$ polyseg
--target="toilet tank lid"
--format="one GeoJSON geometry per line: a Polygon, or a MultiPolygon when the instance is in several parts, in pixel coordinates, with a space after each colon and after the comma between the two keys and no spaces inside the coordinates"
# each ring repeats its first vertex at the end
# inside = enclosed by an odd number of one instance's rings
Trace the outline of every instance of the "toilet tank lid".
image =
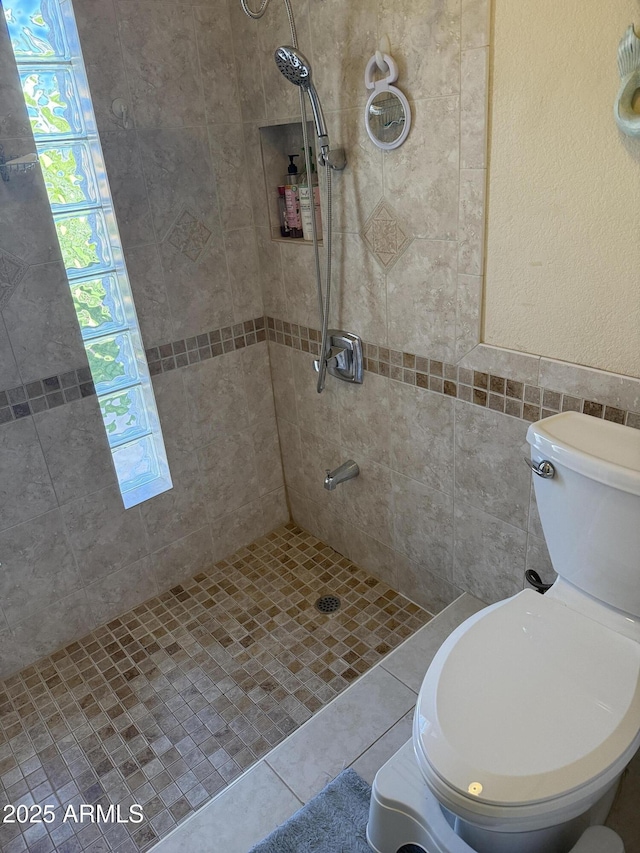
{"type": "Polygon", "coordinates": [[[564,412],[531,424],[527,433],[527,440],[537,456],[562,465],[591,479],[632,494],[640,495],[640,430],[576,412],[564,412]]]}

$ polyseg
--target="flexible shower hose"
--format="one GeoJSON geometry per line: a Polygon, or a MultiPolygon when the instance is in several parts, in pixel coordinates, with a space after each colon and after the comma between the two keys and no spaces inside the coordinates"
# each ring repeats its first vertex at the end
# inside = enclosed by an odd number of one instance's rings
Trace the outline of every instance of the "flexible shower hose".
{"type": "MultiPolygon", "coordinates": [[[[325,271],[326,281],[323,295],[322,279],[313,188],[311,181],[312,172],[309,151],[305,93],[301,87],[299,93],[306,175],[309,183],[312,235],[318,300],[321,323],[321,340],[317,386],[317,392],[321,393],[325,386],[327,363],[328,324],[330,307],[331,283],[332,226],[331,169],[328,158],[324,157],[325,173],[325,198],[326,252],[325,271]]],[[[290,28],[292,46],[298,50],[296,27],[290,0],[283,0],[290,28]]],[[[255,12],[248,8],[247,0],[241,0],[241,6],[246,15],[254,20],[262,18],[271,0],[262,0],[259,10],[255,12]]]]}

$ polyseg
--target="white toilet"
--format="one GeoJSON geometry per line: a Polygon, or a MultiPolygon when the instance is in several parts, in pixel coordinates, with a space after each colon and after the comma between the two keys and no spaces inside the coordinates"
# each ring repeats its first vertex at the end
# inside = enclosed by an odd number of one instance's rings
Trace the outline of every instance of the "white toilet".
{"type": "Polygon", "coordinates": [[[613,801],[620,776],[640,745],[640,431],[576,413],[560,413],[530,426],[528,432],[537,505],[557,580],[544,596],[527,589],[466,619],[444,642],[426,673],[417,702],[412,740],[380,770],[374,782],[368,832],[369,845],[378,853],[417,853],[563,853],[583,851],[618,853],[624,850],[620,837],[602,825],[613,801]]]}

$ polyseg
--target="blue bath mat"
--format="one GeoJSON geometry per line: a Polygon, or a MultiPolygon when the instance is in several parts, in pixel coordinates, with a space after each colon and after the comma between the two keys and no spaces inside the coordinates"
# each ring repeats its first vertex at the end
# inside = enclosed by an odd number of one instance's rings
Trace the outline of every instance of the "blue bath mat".
{"type": "Polygon", "coordinates": [[[368,818],[371,789],[353,769],[346,769],[317,795],[288,820],[252,849],[249,853],[372,853],[366,842],[365,830],[368,818]]]}

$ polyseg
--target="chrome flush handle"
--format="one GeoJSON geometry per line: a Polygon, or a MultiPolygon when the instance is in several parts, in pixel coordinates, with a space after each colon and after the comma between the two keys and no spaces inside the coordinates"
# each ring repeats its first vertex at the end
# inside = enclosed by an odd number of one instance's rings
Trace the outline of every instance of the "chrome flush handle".
{"type": "Polygon", "coordinates": [[[549,480],[555,476],[555,469],[552,463],[547,460],[540,460],[538,463],[533,461],[527,457],[523,457],[526,464],[531,468],[532,472],[541,477],[549,480]]]}

